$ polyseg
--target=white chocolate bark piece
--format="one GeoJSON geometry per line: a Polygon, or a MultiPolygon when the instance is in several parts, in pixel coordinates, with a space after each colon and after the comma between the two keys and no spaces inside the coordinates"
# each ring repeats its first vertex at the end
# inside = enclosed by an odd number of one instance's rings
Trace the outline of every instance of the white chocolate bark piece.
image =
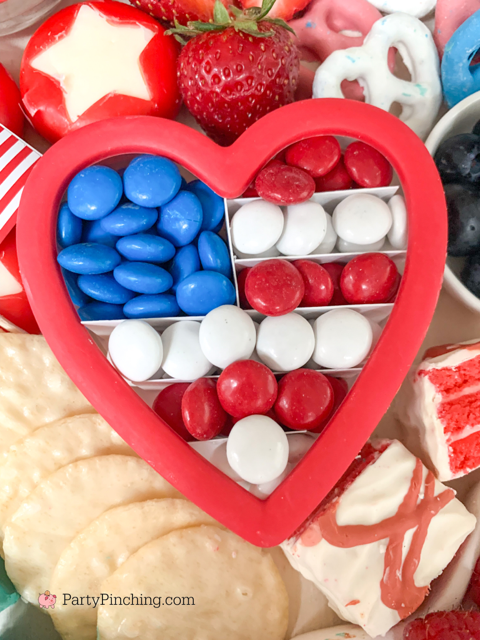
{"type": "Polygon", "coordinates": [[[193,504],[185,500],[173,499],[158,499],[134,503],[118,507],[105,512],[78,535],[64,550],[54,571],[50,587],[52,593],[68,594],[72,596],[64,604],[64,598],[57,599],[55,609],[50,612],[56,628],[64,640],[96,640],[97,615],[98,609],[81,598],[88,594],[91,598],[101,596],[100,587],[103,581],[110,577],[130,556],[146,544],[157,538],[179,529],[207,524],[220,526],[209,516],[193,504]],[[75,597],[79,598],[79,604],[72,605],[75,597]]]}
{"type": "Polygon", "coordinates": [[[266,550],[255,547],[232,533],[213,526],[202,526],[174,531],[146,545],[134,554],[101,585],[101,593],[122,597],[122,607],[108,601],[101,604],[98,614],[98,630],[100,640],[124,640],[134,638],[145,640],[196,640],[202,638],[210,640],[284,640],[288,618],[288,600],[286,590],[272,559],[266,550]],[[158,606],[141,606],[131,602],[131,594],[141,594],[145,597],[156,598],[158,606]],[[179,606],[168,606],[164,598],[168,596],[189,597],[194,600],[179,606]],[[162,603],[158,600],[163,594],[162,603]]]}
{"type": "Polygon", "coordinates": [[[30,434],[34,430],[47,424],[71,415],[94,412],[93,408],[69,378],[56,359],[43,337],[35,335],[0,333],[0,456],[4,454],[15,441],[30,434]]]}
{"type": "Polygon", "coordinates": [[[31,603],[38,605],[38,597],[51,582],[53,571],[65,547],[85,528],[109,508],[154,498],[181,497],[179,493],[144,461],[136,457],[119,455],[108,455],[81,460],[61,468],[40,484],[26,499],[5,526],[4,548],[6,569],[18,592],[31,603]]]}
{"type": "Polygon", "coordinates": [[[427,594],[429,585],[446,567],[475,525],[476,519],[455,497],[454,491],[444,486],[398,441],[378,441],[367,445],[344,477],[311,518],[292,538],[283,543],[282,547],[293,567],[313,582],[327,596],[330,605],[341,618],[360,626],[371,636],[383,635],[396,624],[418,608],[427,594]]]}
{"type": "Polygon", "coordinates": [[[397,416],[405,428],[407,445],[412,449],[421,451],[421,455],[426,465],[432,468],[440,481],[447,481],[464,476],[480,466],[480,404],[479,400],[480,382],[480,341],[474,341],[439,347],[427,351],[421,363],[409,374],[395,403],[397,416]]]}
{"type": "Polygon", "coordinates": [[[101,455],[116,454],[137,455],[108,424],[99,414],[83,414],[66,418],[37,429],[30,435],[12,445],[6,455],[5,461],[0,467],[0,543],[3,542],[3,528],[8,519],[35,488],[45,479],[60,468],[78,460],[101,455]]]}

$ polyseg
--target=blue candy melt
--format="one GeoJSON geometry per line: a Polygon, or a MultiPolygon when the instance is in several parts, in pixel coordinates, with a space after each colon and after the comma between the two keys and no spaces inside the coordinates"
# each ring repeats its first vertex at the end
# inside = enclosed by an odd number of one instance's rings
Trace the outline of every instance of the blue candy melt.
{"type": "Polygon", "coordinates": [[[200,270],[200,262],[197,247],[193,243],[179,249],[179,250],[174,258],[170,268],[170,272],[173,278],[173,283],[172,290],[176,291],[178,284],[188,276],[200,270]]]}
{"type": "Polygon", "coordinates": [[[224,200],[219,196],[209,187],[204,183],[199,180],[194,180],[188,184],[188,190],[195,194],[201,202],[203,214],[202,230],[214,231],[218,227],[222,227],[225,213],[224,204],[224,200]]]}
{"type": "Polygon", "coordinates": [[[153,264],[141,262],[126,262],[118,266],[114,271],[114,276],[117,282],[124,287],[138,293],[147,294],[157,294],[162,293],[170,289],[173,283],[173,279],[170,273],[164,269],[153,264]]]}
{"type": "Polygon", "coordinates": [[[154,235],[146,234],[138,234],[121,238],[117,243],[116,248],[120,254],[129,260],[136,261],[159,263],[163,263],[172,259],[175,254],[175,248],[171,242],[163,238],[154,235]]]}
{"type": "Polygon", "coordinates": [[[99,243],[115,248],[118,240],[118,236],[115,236],[105,231],[102,227],[101,220],[96,220],[94,221],[86,221],[83,226],[82,242],[95,243],[99,243]]]}
{"type": "Polygon", "coordinates": [[[112,212],[119,203],[123,193],[122,181],[117,172],[109,168],[101,166],[92,166],[82,171],[74,177],[68,188],[68,205],[73,214],[85,220],[94,220],[102,218],[112,212]]]}
{"type": "Polygon", "coordinates": [[[187,315],[205,315],[215,308],[227,304],[235,304],[236,296],[235,289],[231,281],[222,274],[212,271],[199,271],[189,276],[178,284],[176,293],[178,305],[187,315]]]}
{"type": "Polygon", "coordinates": [[[111,271],[120,264],[121,259],[116,250],[105,245],[93,243],[80,243],[66,248],[61,251],[57,258],[59,264],[66,270],[82,275],[87,275],[102,274],[111,271]]]}
{"type": "Polygon", "coordinates": [[[478,10],[457,29],[446,45],[442,61],[441,71],[444,94],[449,107],[453,107],[463,99],[480,90],[480,69],[478,65],[471,67],[471,62],[479,48],[480,40],[479,36],[480,30],[480,10],[478,10]]]}
{"type": "Polygon", "coordinates": [[[158,233],[169,240],[174,246],[179,247],[184,246],[191,243],[200,231],[203,219],[203,213],[200,201],[194,194],[188,191],[180,191],[176,197],[164,206],[161,207],[159,220],[157,226],[158,233]]]}
{"type": "Polygon", "coordinates": [[[68,292],[72,301],[74,305],[80,307],[86,305],[90,299],[79,289],[77,282],[77,276],[74,274],[62,268],[62,272],[68,292]]]}
{"type": "Polygon", "coordinates": [[[101,225],[103,230],[115,236],[125,236],[142,232],[147,230],[153,226],[157,220],[158,216],[158,210],[139,206],[132,203],[127,203],[120,206],[116,209],[112,213],[101,220],[101,225]]]}
{"type": "Polygon", "coordinates": [[[125,316],[128,318],[148,318],[171,317],[175,317],[179,315],[180,309],[177,303],[175,296],[170,294],[160,294],[158,295],[141,295],[134,298],[125,304],[124,309],[125,316]]]}
{"type": "Polygon", "coordinates": [[[171,161],[163,157],[148,155],[144,155],[134,159],[126,169],[123,177],[126,196],[133,202],[139,205],[149,207],[160,207],[174,198],[180,189],[182,179],[176,165],[171,161]]]}
{"type": "Polygon", "coordinates": [[[133,292],[125,288],[118,283],[110,273],[105,275],[83,275],[78,278],[78,286],[83,292],[95,300],[106,303],[117,305],[125,304],[134,296],[133,292]]]}
{"type": "Polygon", "coordinates": [[[232,270],[229,252],[225,242],[216,234],[210,231],[204,231],[199,235],[198,246],[198,251],[201,263],[204,270],[214,271],[224,274],[227,278],[231,277],[232,270]]]}
{"type": "Polygon", "coordinates": [[[80,218],[72,214],[67,204],[65,202],[61,207],[59,212],[57,224],[57,240],[60,247],[65,248],[74,244],[81,242],[83,225],[80,218]]]}
{"type": "Polygon", "coordinates": [[[124,319],[125,317],[123,310],[123,306],[119,304],[110,304],[102,302],[93,302],[78,309],[79,316],[82,321],[94,321],[107,320],[124,319]]]}

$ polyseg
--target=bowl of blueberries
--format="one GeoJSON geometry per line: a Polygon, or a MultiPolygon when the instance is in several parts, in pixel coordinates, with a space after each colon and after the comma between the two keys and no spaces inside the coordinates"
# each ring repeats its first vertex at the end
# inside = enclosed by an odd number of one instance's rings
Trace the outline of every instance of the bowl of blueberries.
{"type": "Polygon", "coordinates": [[[442,180],[447,201],[449,237],[444,281],[446,289],[457,299],[470,308],[480,313],[480,91],[470,96],[458,104],[441,119],[431,133],[426,142],[427,147],[434,159],[442,180]]]}

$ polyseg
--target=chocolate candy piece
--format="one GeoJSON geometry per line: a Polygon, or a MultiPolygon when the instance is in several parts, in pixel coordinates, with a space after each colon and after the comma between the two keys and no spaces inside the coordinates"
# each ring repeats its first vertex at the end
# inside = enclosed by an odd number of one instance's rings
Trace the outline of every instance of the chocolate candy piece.
{"type": "Polygon", "coordinates": [[[115,279],[110,273],[103,275],[81,275],[78,279],[78,286],[85,294],[98,301],[115,305],[125,304],[134,296],[133,292],[122,286],[115,279]]]}
{"type": "Polygon", "coordinates": [[[126,203],[117,208],[110,214],[101,220],[101,226],[104,231],[115,236],[125,236],[143,232],[151,228],[156,222],[158,217],[158,213],[156,209],[145,208],[132,203],[126,203]]]}
{"type": "Polygon", "coordinates": [[[74,215],[72,213],[65,202],[61,207],[59,212],[57,224],[57,240],[60,247],[64,248],[81,242],[83,225],[81,219],[74,215]]]}
{"type": "Polygon", "coordinates": [[[340,282],[342,293],[349,304],[375,304],[388,302],[395,294],[399,285],[398,271],[395,264],[389,257],[379,253],[366,253],[351,260],[343,270],[340,282]]]}
{"type": "Polygon", "coordinates": [[[187,315],[200,316],[205,315],[215,308],[225,304],[235,304],[236,294],[235,289],[231,281],[222,274],[211,271],[199,271],[191,275],[184,279],[178,284],[176,293],[179,306],[187,315]]]}
{"type": "Polygon", "coordinates": [[[114,210],[120,201],[123,193],[122,181],[117,172],[107,167],[99,166],[92,166],[85,169],[75,176],[68,187],[68,205],[73,214],[84,220],[94,220],[102,218],[114,210]]]}
{"type": "Polygon", "coordinates": [[[345,152],[344,161],[347,172],[351,177],[359,186],[367,188],[373,188],[389,186],[392,180],[393,172],[391,165],[382,154],[372,147],[362,142],[358,141],[350,144],[345,152]]]}
{"type": "Polygon", "coordinates": [[[180,247],[191,243],[195,239],[201,228],[203,220],[203,213],[200,201],[194,194],[188,191],[180,191],[176,197],[160,208],[160,218],[157,225],[157,229],[160,236],[167,238],[176,247],[180,247]]]}
{"type": "Polygon", "coordinates": [[[248,301],[254,309],[267,316],[281,316],[289,313],[299,306],[305,293],[305,285],[301,274],[295,266],[285,260],[272,259],[257,264],[250,270],[245,283],[245,293],[248,301]]]}
{"type": "Polygon", "coordinates": [[[113,274],[116,281],[124,287],[135,292],[145,294],[160,294],[170,289],[173,283],[173,279],[170,273],[161,267],[149,263],[139,262],[127,262],[116,267],[113,274]]]}
{"type": "Polygon", "coordinates": [[[310,175],[301,169],[289,166],[279,162],[273,162],[260,171],[255,181],[255,187],[260,197],[275,204],[282,205],[298,204],[310,199],[315,191],[315,181],[310,175]]]}
{"type": "Polygon", "coordinates": [[[141,233],[121,238],[117,241],[116,247],[119,253],[127,259],[131,261],[162,263],[169,261],[175,256],[175,248],[172,243],[164,238],[159,237],[149,234],[139,234],[141,233]]]}
{"type": "Polygon", "coordinates": [[[321,136],[300,141],[288,148],[285,155],[286,163],[291,166],[297,167],[305,171],[314,178],[318,178],[327,174],[334,169],[341,157],[341,150],[340,145],[335,137],[331,136],[321,136]]]}
{"type": "Polygon", "coordinates": [[[170,294],[158,294],[156,295],[141,295],[132,299],[125,304],[123,309],[124,313],[127,318],[148,318],[175,317],[179,315],[180,311],[175,296],[170,294]]]}
{"type": "Polygon", "coordinates": [[[113,249],[105,245],[90,243],[80,243],[63,249],[57,256],[58,263],[65,269],[74,273],[81,274],[99,274],[106,273],[113,270],[121,261],[120,255],[113,249]]]}
{"type": "Polygon", "coordinates": [[[171,161],[159,156],[146,155],[138,157],[131,161],[124,174],[123,178],[126,196],[137,205],[154,208],[162,206],[174,198],[180,189],[182,180],[177,166],[171,161]]]}
{"type": "Polygon", "coordinates": [[[232,273],[232,269],[229,251],[224,241],[217,234],[210,231],[203,231],[200,235],[198,241],[198,252],[203,269],[214,271],[221,273],[230,279],[232,273]]]}

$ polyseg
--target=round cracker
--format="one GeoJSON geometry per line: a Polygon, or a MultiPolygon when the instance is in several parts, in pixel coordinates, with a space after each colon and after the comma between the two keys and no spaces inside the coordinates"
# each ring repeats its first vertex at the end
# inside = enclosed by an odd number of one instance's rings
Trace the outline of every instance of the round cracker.
{"type": "Polygon", "coordinates": [[[146,640],[197,640],[201,638],[212,640],[283,640],[287,629],[288,617],[288,599],[285,587],[270,555],[264,550],[253,546],[232,533],[213,526],[203,526],[175,531],[156,540],[141,548],[101,585],[101,593],[116,599],[100,605],[98,616],[98,631],[101,640],[119,640],[136,637],[146,640]],[[194,604],[185,600],[180,606],[166,605],[166,597],[193,598],[194,604]],[[150,597],[152,604],[137,604],[124,601],[132,595],[136,597],[150,597]],[[154,601],[154,597],[163,599],[154,601]]]}
{"type": "Polygon", "coordinates": [[[177,491],[145,462],[139,458],[120,455],[108,455],[82,460],[63,467],[44,480],[27,498],[6,524],[5,529],[4,548],[7,573],[20,594],[31,603],[38,605],[38,596],[49,588],[53,572],[63,550],[77,535],[104,512],[113,507],[154,498],[182,497],[177,491]]]}
{"type": "Polygon", "coordinates": [[[133,451],[99,414],[84,414],[65,418],[40,428],[30,435],[15,443],[9,450],[4,463],[0,467],[0,542],[3,542],[3,530],[5,523],[32,491],[47,477],[62,467],[78,460],[96,456],[112,454],[135,455],[133,451]]]}
{"type": "Polygon", "coordinates": [[[55,609],[50,612],[56,628],[65,640],[96,640],[97,609],[84,598],[78,605],[72,606],[73,598],[87,595],[95,597],[101,596],[100,585],[134,553],[146,544],[159,537],[178,529],[206,524],[217,524],[213,519],[193,504],[185,500],[173,499],[158,499],[126,505],[109,510],[96,519],[65,548],[55,568],[49,590],[56,594],[69,594],[72,598],[64,603],[65,598],[58,596],[55,609]]]}

